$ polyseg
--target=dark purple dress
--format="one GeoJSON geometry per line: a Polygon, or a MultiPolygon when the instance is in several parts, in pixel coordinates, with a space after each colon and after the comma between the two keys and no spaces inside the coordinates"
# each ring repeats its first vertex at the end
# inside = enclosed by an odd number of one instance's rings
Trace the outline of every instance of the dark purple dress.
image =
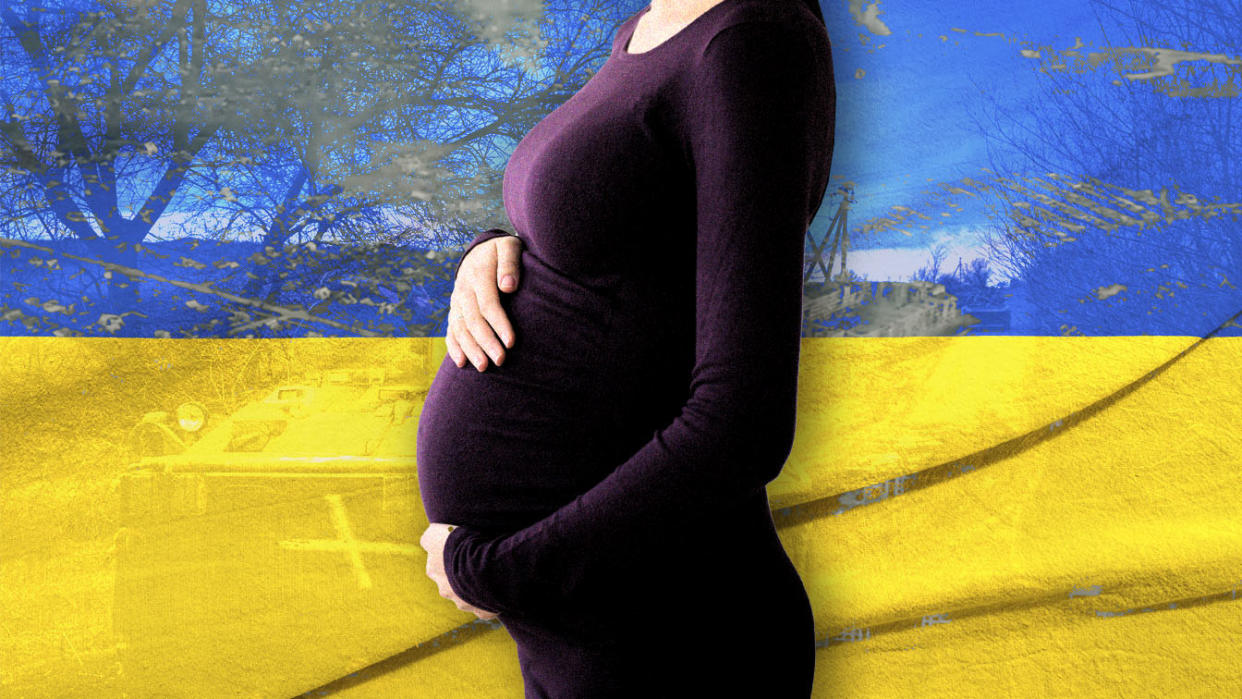
{"type": "MultiPolygon", "coordinates": [[[[503,365],[482,372],[443,361],[420,418],[417,452],[420,491],[430,521],[457,524],[444,549],[448,579],[463,600],[495,612],[516,641],[527,697],[809,696],[814,664],[814,630],[809,599],[774,530],[764,486],[778,475],[791,449],[795,423],[805,232],[826,191],[832,150],[835,96],[829,41],[823,26],[800,0],[724,0],[648,52],[630,54],[625,48],[642,10],[619,26],[610,57],[588,83],[523,137],[508,162],[503,187],[506,209],[524,245],[520,288],[501,297],[518,336],[503,365]]],[[[494,229],[479,235],[471,245],[508,232],[494,229]]]]}

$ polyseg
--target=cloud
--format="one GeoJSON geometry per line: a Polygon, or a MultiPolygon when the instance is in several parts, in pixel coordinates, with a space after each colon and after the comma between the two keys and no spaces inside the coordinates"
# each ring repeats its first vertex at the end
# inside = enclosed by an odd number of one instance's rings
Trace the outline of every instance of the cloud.
{"type": "Polygon", "coordinates": [[[857,23],[863,25],[874,34],[881,36],[887,36],[891,34],[891,30],[877,17],[880,13],[878,2],[870,3],[864,11],[861,0],[849,0],[849,11],[857,23]]]}
{"type": "MultiPolygon", "coordinates": [[[[932,248],[943,244],[947,253],[941,264],[941,273],[949,273],[955,270],[959,259],[965,264],[978,257],[988,258],[987,250],[979,239],[977,230],[971,227],[960,227],[955,229],[942,229],[933,234],[930,243],[920,247],[890,247],[859,249],[850,249],[847,254],[847,260],[850,270],[871,280],[905,281],[921,268],[931,263],[932,248]]],[[[1000,270],[992,268],[992,283],[1007,278],[1000,270]]]]}

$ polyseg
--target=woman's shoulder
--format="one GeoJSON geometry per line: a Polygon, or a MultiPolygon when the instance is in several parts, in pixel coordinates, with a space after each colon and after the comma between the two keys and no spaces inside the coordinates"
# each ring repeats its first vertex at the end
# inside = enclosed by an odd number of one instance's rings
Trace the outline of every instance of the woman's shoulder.
{"type": "Polygon", "coordinates": [[[799,21],[803,18],[819,23],[806,5],[805,0],[722,0],[720,11],[715,19],[719,24],[726,25],[739,21],[764,20],[799,21]]]}
{"type": "Polygon", "coordinates": [[[825,27],[802,0],[724,0],[722,10],[699,35],[694,52],[692,73],[696,80],[704,74],[730,66],[747,65],[755,71],[802,69],[812,72],[813,66],[831,63],[831,47],[825,27]]]}
{"type": "Polygon", "coordinates": [[[803,0],[723,0],[720,12],[714,15],[705,31],[699,34],[702,38],[700,49],[704,51],[723,34],[729,33],[736,28],[759,23],[764,24],[763,31],[786,34],[791,37],[822,37],[827,40],[826,28],[812,13],[803,0]]]}
{"type": "Polygon", "coordinates": [[[831,66],[831,46],[825,27],[802,0],[724,0],[722,10],[698,36],[690,61],[689,71],[692,83],[715,71],[740,69],[764,73],[772,71],[818,72],[817,66],[831,66]]]}

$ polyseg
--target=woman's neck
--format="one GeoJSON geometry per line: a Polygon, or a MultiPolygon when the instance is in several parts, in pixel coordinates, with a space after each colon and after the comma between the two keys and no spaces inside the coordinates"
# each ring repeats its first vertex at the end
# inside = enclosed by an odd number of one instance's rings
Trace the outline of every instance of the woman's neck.
{"type": "Polygon", "coordinates": [[[670,20],[691,20],[724,0],[650,0],[651,12],[670,20]]]}

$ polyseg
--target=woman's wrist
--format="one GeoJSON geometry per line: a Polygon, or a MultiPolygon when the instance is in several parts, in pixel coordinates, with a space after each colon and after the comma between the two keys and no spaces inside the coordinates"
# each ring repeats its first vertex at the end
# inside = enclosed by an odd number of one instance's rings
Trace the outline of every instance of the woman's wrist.
{"type": "Polygon", "coordinates": [[[482,535],[466,526],[454,525],[448,525],[448,532],[443,549],[444,567],[445,575],[453,591],[460,599],[473,606],[495,613],[502,613],[491,602],[478,600],[475,594],[475,586],[463,580],[458,566],[464,559],[461,550],[462,544],[475,544],[482,535]]]}

